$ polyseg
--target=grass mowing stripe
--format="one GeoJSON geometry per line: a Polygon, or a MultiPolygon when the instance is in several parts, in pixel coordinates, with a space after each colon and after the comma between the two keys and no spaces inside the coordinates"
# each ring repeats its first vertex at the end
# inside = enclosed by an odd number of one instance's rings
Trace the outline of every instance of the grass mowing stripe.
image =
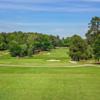
{"type": "Polygon", "coordinates": [[[14,67],[0,67],[0,100],[100,100],[100,68],[96,67],[91,67],[73,68],[52,68],[48,67],[38,68],[26,67],[28,68],[14,67]]]}
{"type": "Polygon", "coordinates": [[[93,73],[99,74],[100,70],[100,68],[98,67],[77,67],[73,68],[67,67],[51,67],[53,68],[47,67],[0,67],[0,73],[34,73],[32,74],[39,73],[47,73],[51,74],[52,73],[56,74],[59,73],[57,74],[62,73],[62,74],[65,73],[74,73],[72,74],[77,73],[86,73],[84,74],[88,73],[92,74],[93,73]]]}

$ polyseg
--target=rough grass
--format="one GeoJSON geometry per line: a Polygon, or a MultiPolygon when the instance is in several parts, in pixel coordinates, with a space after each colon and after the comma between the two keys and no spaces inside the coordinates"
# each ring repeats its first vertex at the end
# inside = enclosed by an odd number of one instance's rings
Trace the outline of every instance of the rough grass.
{"type": "Polygon", "coordinates": [[[73,68],[47,68],[45,67],[41,68],[28,67],[24,68],[20,67],[12,68],[14,67],[0,67],[0,100],[100,100],[100,68],[96,67],[91,67],[73,68]]]}

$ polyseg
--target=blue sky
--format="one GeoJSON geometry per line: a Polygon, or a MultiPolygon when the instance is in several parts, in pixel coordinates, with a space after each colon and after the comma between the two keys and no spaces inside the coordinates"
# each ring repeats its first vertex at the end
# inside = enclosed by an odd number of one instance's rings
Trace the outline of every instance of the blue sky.
{"type": "Polygon", "coordinates": [[[61,36],[70,36],[74,34],[78,34],[82,36],[85,34],[88,28],[88,24],[92,16],[99,16],[100,18],[100,0],[0,0],[0,32],[9,32],[16,31],[35,32],[40,32],[44,33],[57,35],[57,34],[61,36]]]}

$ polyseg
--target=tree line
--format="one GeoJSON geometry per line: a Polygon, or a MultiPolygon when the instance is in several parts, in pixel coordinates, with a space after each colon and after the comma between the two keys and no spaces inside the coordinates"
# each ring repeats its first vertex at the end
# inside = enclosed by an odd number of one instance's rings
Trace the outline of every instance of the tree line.
{"type": "Polygon", "coordinates": [[[22,31],[17,32],[5,33],[4,32],[0,33],[0,50],[9,50],[11,55],[12,56],[14,57],[19,56],[17,57],[32,56],[34,54],[38,53],[42,51],[49,51],[54,48],[59,47],[69,47],[69,51],[71,59],[75,61],[85,60],[89,59],[94,58],[99,61],[100,57],[100,17],[93,17],[90,22],[89,24],[89,28],[86,34],[86,38],[84,39],[78,35],[74,35],[71,37],[61,38],[58,36],[44,34],[31,32],[20,32],[22,31]]]}
{"type": "Polygon", "coordinates": [[[18,31],[20,32],[4,33],[0,33],[0,50],[9,50],[11,55],[11,56],[15,57],[17,56],[22,57],[27,56],[31,56],[36,53],[39,53],[41,51],[48,51],[56,47],[61,45],[61,41],[59,37],[60,36],[56,36],[44,34],[39,33],[27,32],[26,33],[24,32],[18,31]]]}

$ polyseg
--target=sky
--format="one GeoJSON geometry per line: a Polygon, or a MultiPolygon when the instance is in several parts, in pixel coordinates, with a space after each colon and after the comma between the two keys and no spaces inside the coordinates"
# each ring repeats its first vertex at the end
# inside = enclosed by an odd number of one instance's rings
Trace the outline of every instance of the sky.
{"type": "Polygon", "coordinates": [[[87,32],[88,28],[88,24],[93,16],[97,16],[100,17],[100,0],[0,0],[0,32],[11,32],[15,31],[32,32],[36,32],[49,34],[58,35],[62,37],[72,36],[74,34],[78,34],[82,36],[87,32]]]}

